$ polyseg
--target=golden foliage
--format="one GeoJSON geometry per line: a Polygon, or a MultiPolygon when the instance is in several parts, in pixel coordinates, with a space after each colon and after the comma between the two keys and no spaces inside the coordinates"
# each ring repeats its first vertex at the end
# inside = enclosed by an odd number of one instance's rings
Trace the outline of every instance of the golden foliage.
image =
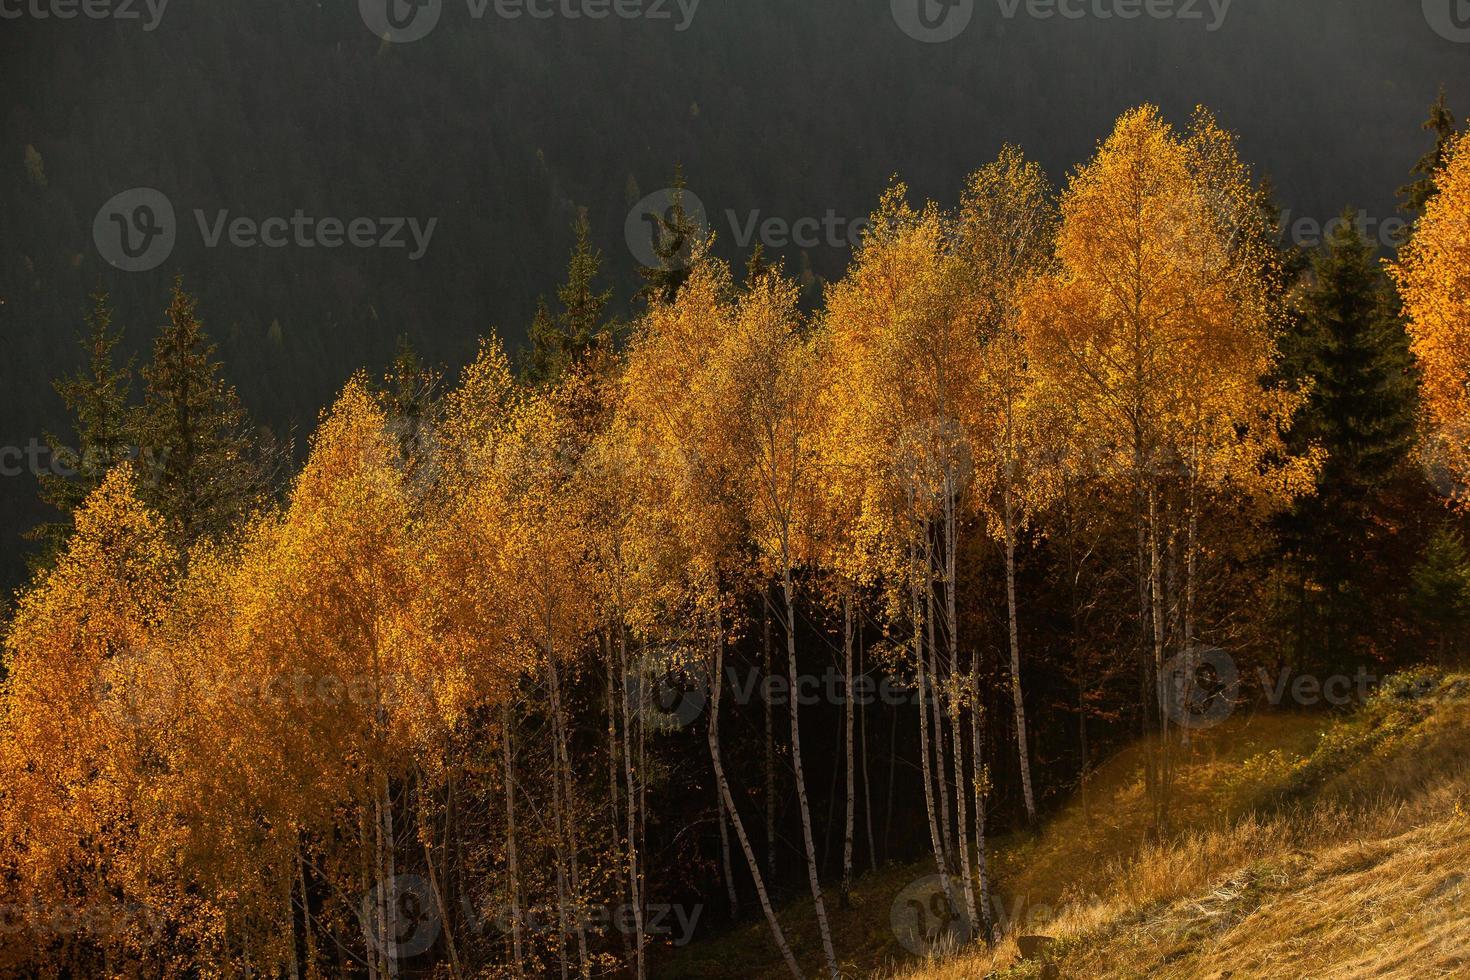
{"type": "Polygon", "coordinates": [[[1443,169],[1435,175],[1436,195],[1429,201],[1399,262],[1389,265],[1403,299],[1413,351],[1422,373],[1422,397],[1434,449],[1461,484],[1470,479],[1470,133],[1458,139],[1443,169]]]}

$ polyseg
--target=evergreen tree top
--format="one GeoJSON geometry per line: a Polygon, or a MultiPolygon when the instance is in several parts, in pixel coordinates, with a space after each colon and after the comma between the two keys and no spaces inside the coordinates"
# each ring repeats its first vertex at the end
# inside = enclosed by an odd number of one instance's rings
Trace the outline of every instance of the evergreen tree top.
{"type": "Polygon", "coordinates": [[[1400,209],[1414,219],[1422,215],[1426,204],[1437,192],[1434,176],[1444,167],[1458,132],[1457,121],[1447,104],[1445,89],[1441,86],[1436,100],[1430,108],[1429,115],[1420,128],[1434,135],[1436,144],[1416,162],[1411,172],[1416,178],[1399,189],[1398,194],[1401,200],[1400,209]]]}

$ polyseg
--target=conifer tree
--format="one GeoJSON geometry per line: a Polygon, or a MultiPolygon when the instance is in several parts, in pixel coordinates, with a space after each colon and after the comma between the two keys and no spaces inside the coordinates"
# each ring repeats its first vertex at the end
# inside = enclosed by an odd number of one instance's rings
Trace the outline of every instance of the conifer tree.
{"type": "Polygon", "coordinates": [[[557,325],[544,296],[538,298],[536,312],[528,329],[529,348],[522,373],[528,381],[540,383],[554,377],[559,371],[559,362],[561,354],[561,344],[557,325]]]}
{"type": "Polygon", "coordinates": [[[390,433],[396,440],[403,469],[412,486],[422,486],[424,480],[432,475],[437,443],[437,430],[440,419],[441,403],[439,392],[440,374],[423,363],[406,335],[400,337],[394,358],[384,379],[385,387],[379,398],[390,433]]]}
{"type": "Polygon", "coordinates": [[[685,208],[684,195],[686,185],[682,165],[677,165],[671,182],[669,208],[665,214],[655,216],[657,227],[652,248],[659,264],[652,267],[641,267],[638,272],[645,282],[637,297],[650,305],[657,303],[672,303],[690,276],[701,230],[685,208]]]}
{"type": "Polygon", "coordinates": [[[611,289],[598,291],[596,285],[603,261],[603,254],[592,245],[590,223],[582,210],[573,224],[576,240],[569,258],[565,282],[557,288],[558,311],[554,316],[543,298],[540,302],[529,331],[530,349],[524,375],[532,382],[543,383],[554,380],[574,365],[582,364],[601,346],[611,341],[616,333],[616,324],[605,319],[612,295],[611,289]]]}
{"type": "Polygon", "coordinates": [[[200,538],[220,534],[261,500],[267,486],[267,468],[262,465],[235,389],[223,379],[221,364],[198,316],[196,298],[185,292],[180,278],[174,284],[166,322],[155,339],[152,362],[142,370],[145,385],[144,402],[131,421],[135,439],[144,453],[152,452],[158,462],[156,478],[142,488],[145,501],[168,521],[175,544],[186,547],[200,538]]]}
{"type": "MultiPolygon", "coordinates": [[[[112,326],[113,311],[106,293],[93,294],[93,308],[86,317],[87,331],[80,342],[89,359],[86,368],[56,380],[53,385],[71,413],[75,444],[68,446],[61,438],[48,434],[46,440],[52,465],[38,475],[40,499],[63,514],[63,520],[40,525],[27,535],[43,544],[40,552],[32,557],[33,567],[50,566],[72,531],[72,513],[100,484],[112,466],[130,457],[127,402],[131,385],[132,361],[116,364],[116,350],[123,333],[112,326]]],[[[143,477],[147,477],[147,465],[143,466],[143,477]]]]}
{"type": "Polygon", "coordinates": [[[1457,636],[1470,622],[1470,560],[1463,537],[1451,527],[1445,527],[1438,530],[1430,539],[1420,560],[1411,573],[1410,603],[1425,628],[1432,636],[1442,661],[1446,662],[1458,653],[1457,636]]]}
{"type": "Polygon", "coordinates": [[[604,318],[612,295],[611,289],[599,291],[594,287],[603,262],[602,252],[592,245],[590,223],[583,210],[573,224],[576,240],[568,265],[566,282],[556,291],[562,310],[559,319],[565,341],[567,355],[572,362],[579,362],[603,339],[609,327],[604,318]]]}
{"type": "Polygon", "coordinates": [[[1415,179],[1399,189],[1400,209],[1414,219],[1422,215],[1426,204],[1436,195],[1435,175],[1446,163],[1457,134],[1456,119],[1447,106],[1444,87],[1441,86],[1437,99],[1430,109],[1428,117],[1421,127],[1424,131],[1434,134],[1435,144],[1415,165],[1411,172],[1415,179]]]}
{"type": "MultiPolygon", "coordinates": [[[[1321,629],[1308,628],[1303,635],[1321,635],[1325,658],[1339,658],[1347,652],[1340,649],[1350,612],[1367,607],[1353,599],[1362,587],[1357,573],[1374,531],[1373,515],[1392,476],[1408,457],[1415,434],[1416,393],[1407,337],[1401,321],[1394,316],[1384,280],[1375,266],[1372,250],[1349,209],[1336,225],[1323,250],[1313,258],[1310,282],[1296,301],[1295,353],[1310,392],[1293,432],[1298,446],[1316,443],[1326,452],[1315,495],[1300,500],[1287,520],[1288,540],[1299,550],[1307,573],[1325,592],[1321,629]]],[[[1304,608],[1302,623],[1316,622],[1304,608]]]]}

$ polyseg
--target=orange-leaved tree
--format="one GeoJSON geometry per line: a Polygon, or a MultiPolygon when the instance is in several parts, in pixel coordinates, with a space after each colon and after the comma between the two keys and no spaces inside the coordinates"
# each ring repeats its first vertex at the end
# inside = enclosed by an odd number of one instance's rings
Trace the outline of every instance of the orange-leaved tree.
{"type": "Polygon", "coordinates": [[[1430,199],[1407,247],[1390,269],[1402,297],[1412,348],[1422,374],[1422,400],[1428,427],[1422,448],[1430,465],[1443,468],[1461,506],[1470,499],[1462,490],[1470,481],[1470,133],[1458,138],[1444,166],[1433,176],[1437,193],[1430,199]]]}

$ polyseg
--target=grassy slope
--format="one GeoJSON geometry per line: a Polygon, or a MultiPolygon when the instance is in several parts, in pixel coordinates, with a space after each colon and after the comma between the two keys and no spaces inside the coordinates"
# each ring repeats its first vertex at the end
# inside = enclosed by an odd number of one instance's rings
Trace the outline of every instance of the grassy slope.
{"type": "MultiPolygon", "coordinates": [[[[1390,685],[1363,710],[1341,723],[1322,716],[1271,714],[1239,717],[1196,738],[1179,764],[1171,836],[1152,840],[1141,785],[1142,745],[1123,752],[1093,775],[1085,801],[1079,796],[1036,833],[998,840],[992,860],[1002,901],[1026,930],[1055,937],[1054,966],[1061,977],[1470,976],[1470,680],[1459,678],[1430,686],[1390,685]]],[[[888,916],[897,892],[933,870],[922,863],[885,869],[857,881],[853,909],[830,911],[846,976],[882,974],[913,980],[1041,976],[1042,963],[1021,960],[1013,936],[990,951],[968,951],[919,963],[899,944],[888,916]]],[[[712,941],[696,944],[656,963],[656,977],[776,977],[785,975],[762,921],[754,921],[712,941]]],[[[821,963],[809,901],[795,897],[779,913],[809,975],[819,976],[821,963]]]]}

